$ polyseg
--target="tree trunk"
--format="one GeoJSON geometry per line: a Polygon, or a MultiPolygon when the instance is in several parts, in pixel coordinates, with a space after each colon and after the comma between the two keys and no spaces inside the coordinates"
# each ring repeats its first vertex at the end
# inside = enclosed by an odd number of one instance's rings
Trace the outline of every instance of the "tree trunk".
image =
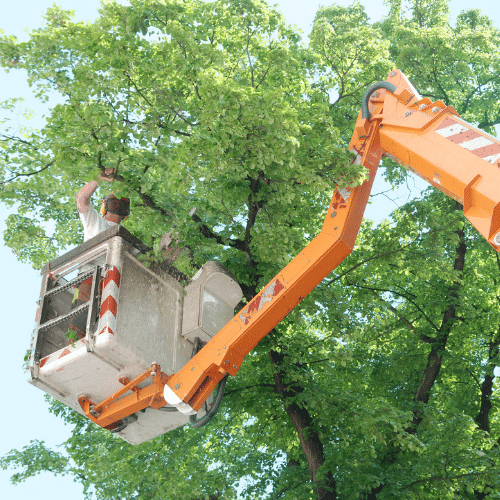
{"type": "Polygon", "coordinates": [[[270,351],[270,356],[271,362],[275,367],[273,372],[275,384],[275,392],[280,395],[287,413],[297,431],[301,445],[307,461],[311,480],[315,485],[314,491],[317,496],[318,500],[337,500],[335,481],[330,471],[325,475],[326,481],[320,482],[317,476],[318,470],[324,463],[325,459],[324,455],[323,444],[320,439],[318,433],[309,429],[312,426],[313,420],[307,409],[299,406],[295,402],[287,403],[288,399],[293,397],[303,392],[305,389],[295,382],[293,386],[284,384],[285,373],[280,367],[284,359],[285,355],[274,351],[270,351]]]}

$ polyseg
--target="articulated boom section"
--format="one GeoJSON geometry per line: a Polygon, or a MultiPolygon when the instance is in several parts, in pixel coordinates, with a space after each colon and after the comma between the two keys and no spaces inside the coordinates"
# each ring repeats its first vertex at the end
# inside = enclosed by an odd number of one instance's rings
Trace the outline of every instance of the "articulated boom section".
{"type": "Polygon", "coordinates": [[[421,97],[402,73],[396,70],[391,72],[387,80],[373,85],[366,91],[349,149],[357,154],[356,162],[368,169],[368,178],[360,187],[335,190],[320,234],[296,257],[243,309],[231,320],[182,368],[171,376],[162,374],[158,365],[144,374],[144,378],[154,373],[152,386],[146,390],[138,388],[139,380],[122,382],[125,388],[93,408],[91,402],[82,398],[80,402],[89,418],[100,425],[108,427],[121,418],[149,405],[158,408],[168,403],[186,414],[192,414],[199,410],[220,381],[228,374],[235,376],[245,357],[272,328],[276,325],[352,251],[381,156],[392,157],[442,191],[464,205],[464,214],[495,249],[500,250],[500,142],[462,120],[453,107],[421,97]],[[131,390],[135,393],[124,398],[124,393],[131,390]]]}

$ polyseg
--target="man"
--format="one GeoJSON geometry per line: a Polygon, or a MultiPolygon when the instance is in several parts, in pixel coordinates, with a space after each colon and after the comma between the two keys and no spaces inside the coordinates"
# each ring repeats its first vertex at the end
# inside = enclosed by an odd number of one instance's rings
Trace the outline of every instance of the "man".
{"type": "Polygon", "coordinates": [[[114,168],[105,169],[104,175],[100,174],[97,181],[92,181],[86,184],[76,195],[77,208],[84,228],[84,242],[109,228],[120,223],[126,218],[130,211],[130,201],[126,198],[118,199],[112,194],[104,198],[101,207],[101,211],[102,217],[99,215],[90,202],[91,197],[98,187],[100,181],[113,182],[113,178],[114,168]]]}
{"type": "MultiPolygon", "coordinates": [[[[111,227],[119,224],[129,215],[130,209],[130,201],[126,198],[119,199],[113,194],[106,196],[103,200],[101,206],[101,215],[99,215],[91,203],[91,197],[96,190],[100,181],[113,182],[113,177],[114,169],[110,168],[99,175],[98,180],[87,183],[76,195],[77,208],[84,228],[84,241],[91,239],[101,232],[111,227]]],[[[77,316],[71,321],[68,339],[71,342],[85,337],[86,323],[87,313],[82,313],[77,316]]],[[[73,307],[77,307],[89,300],[92,286],[92,278],[88,278],[80,283],[75,289],[75,293],[73,299],[73,307]]],[[[79,272],[85,272],[85,266],[79,272]]]]}

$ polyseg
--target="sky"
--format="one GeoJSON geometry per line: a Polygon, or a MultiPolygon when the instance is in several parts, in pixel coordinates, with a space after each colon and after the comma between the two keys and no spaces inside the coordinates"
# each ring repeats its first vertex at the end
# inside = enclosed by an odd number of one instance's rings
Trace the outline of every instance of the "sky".
{"type": "MultiPolygon", "coordinates": [[[[9,248],[0,244],[0,269],[4,284],[2,288],[0,306],[4,352],[0,372],[3,385],[4,408],[0,413],[0,427],[3,431],[0,443],[0,457],[12,449],[20,449],[34,439],[42,440],[53,447],[63,442],[70,434],[70,428],[64,425],[63,421],[48,412],[48,405],[44,400],[44,393],[26,382],[27,378],[22,368],[22,361],[29,344],[29,338],[34,326],[34,320],[41,281],[39,273],[28,264],[21,264],[9,248]]],[[[3,498],[16,500],[31,498],[35,491],[37,500],[51,500],[84,499],[82,486],[73,482],[70,477],[55,477],[48,473],[41,474],[19,485],[14,486],[10,484],[9,478],[13,471],[0,471],[0,490],[3,498]]],[[[15,35],[20,39],[26,38],[24,30],[37,28],[41,23],[41,16],[54,0],[23,0],[11,1],[3,0],[0,28],[8,35],[15,35]]],[[[309,33],[316,11],[320,5],[329,5],[328,0],[282,0],[276,3],[288,23],[297,25],[305,34],[309,33]]],[[[31,91],[20,72],[5,73],[0,72],[0,101],[13,97],[25,97],[27,106],[32,108],[41,115],[43,111],[31,97],[31,91]]],[[[490,17],[496,26],[500,28],[500,4],[491,0],[450,0],[452,22],[462,9],[477,8],[490,17]]],[[[55,0],[63,8],[75,10],[76,20],[94,20],[98,14],[99,0],[55,0]]],[[[388,11],[381,0],[361,0],[372,21],[378,20],[388,11]]],[[[5,230],[5,221],[10,209],[0,204],[0,234],[5,230]]],[[[394,206],[388,203],[378,205],[379,216],[385,216],[394,206]]],[[[373,192],[384,191],[384,186],[377,184],[373,192]]],[[[351,1],[337,0],[337,4],[348,5],[351,1]]]]}

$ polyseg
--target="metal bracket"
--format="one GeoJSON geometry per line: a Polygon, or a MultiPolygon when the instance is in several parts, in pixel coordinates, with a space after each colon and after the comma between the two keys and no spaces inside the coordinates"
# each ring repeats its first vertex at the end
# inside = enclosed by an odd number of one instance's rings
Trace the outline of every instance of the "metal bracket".
{"type": "MultiPolygon", "coordinates": [[[[96,266],[92,273],[92,280],[93,278],[89,301],[90,305],[87,319],[86,328],[86,334],[88,339],[92,341],[92,345],[94,340],[95,334],[95,330],[97,326],[98,320],[100,296],[99,290],[100,284],[101,270],[99,266],[96,266]]],[[[89,344],[86,349],[89,351],[89,344]]]]}

